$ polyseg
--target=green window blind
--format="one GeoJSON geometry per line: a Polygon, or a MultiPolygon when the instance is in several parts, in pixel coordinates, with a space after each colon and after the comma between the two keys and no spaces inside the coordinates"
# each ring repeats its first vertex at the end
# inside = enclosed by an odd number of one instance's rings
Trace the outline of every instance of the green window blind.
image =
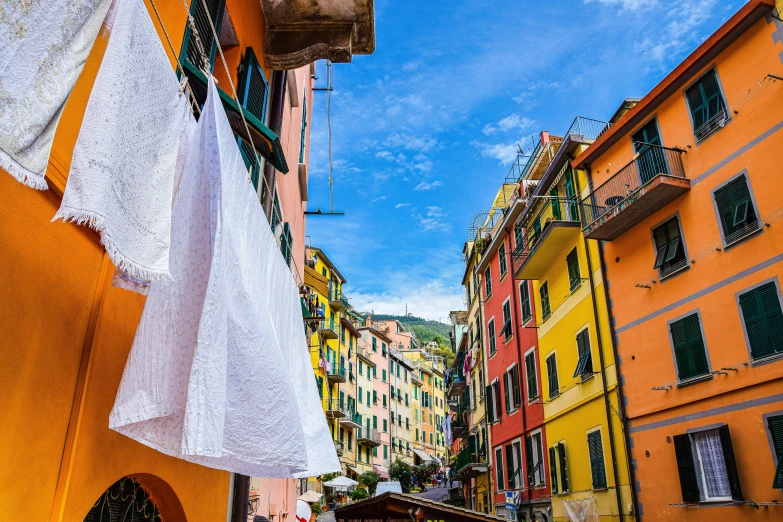
{"type": "Polygon", "coordinates": [[[578,212],[577,208],[575,187],[573,177],[573,172],[571,166],[569,165],[566,172],[565,179],[565,186],[566,196],[569,200],[568,209],[568,220],[573,221],[578,220],[578,212]]]}
{"type": "Polygon", "coordinates": [[[607,487],[607,482],[605,469],[601,435],[600,431],[595,431],[588,434],[588,448],[589,452],[593,489],[603,489],[607,487]]]}
{"type": "Polygon", "coordinates": [[[519,249],[522,244],[523,246],[523,228],[520,226],[515,226],[514,229],[514,239],[515,249],[519,249]]]}
{"type": "Polygon", "coordinates": [[[593,373],[592,359],[591,354],[589,338],[589,331],[586,329],[578,333],[576,338],[579,358],[573,377],[589,375],[593,373]]]}
{"type": "Polygon", "coordinates": [[[776,286],[774,282],[770,282],[740,296],[739,300],[741,308],[752,357],[757,359],[783,352],[783,316],[776,286]]]}
{"type": "Polygon", "coordinates": [[[385,459],[388,458],[388,447],[389,446],[385,445],[383,447],[383,456],[385,459]]]}
{"type": "Polygon", "coordinates": [[[361,386],[359,386],[358,389],[358,394],[360,404],[362,401],[363,403],[363,391],[361,386]]]}
{"type": "Polygon", "coordinates": [[[705,347],[703,342],[698,314],[692,314],[671,324],[670,331],[677,365],[678,377],[681,381],[708,374],[709,370],[705,347]]]}
{"type": "MultiPolygon", "coordinates": [[[[289,267],[291,262],[292,256],[293,240],[291,230],[288,222],[283,223],[283,230],[280,237],[281,243],[281,252],[289,267]]],[[[341,334],[345,335],[344,332],[341,328],[341,334]]]]}
{"type": "Polygon", "coordinates": [[[246,48],[241,77],[240,78],[238,96],[239,96],[241,105],[262,122],[265,120],[267,107],[269,86],[259,63],[255,56],[253,49],[249,47],[246,48]]]}
{"type": "Polygon", "coordinates": [[[373,415],[372,421],[372,425],[373,429],[377,429],[378,425],[377,424],[377,416],[373,415]]]}
{"type": "Polygon", "coordinates": [[[374,447],[372,451],[373,458],[378,456],[378,448],[376,447],[374,447]]]}
{"type": "Polygon", "coordinates": [[[567,464],[566,447],[564,443],[561,442],[557,444],[560,479],[561,492],[565,492],[569,491],[569,481],[568,477],[567,464]]]}
{"type": "Polygon", "coordinates": [[[486,297],[488,298],[492,293],[492,292],[491,270],[488,266],[485,272],[485,285],[486,297]]]}
{"type": "Polygon", "coordinates": [[[522,281],[519,286],[520,291],[521,309],[522,319],[523,323],[529,321],[532,316],[532,311],[530,299],[529,285],[528,281],[522,281]]]}
{"type": "Polygon", "coordinates": [[[387,419],[383,419],[383,432],[387,432],[388,430],[388,424],[387,419]]]}
{"type": "Polygon", "coordinates": [[[662,144],[656,119],[652,119],[638,131],[632,135],[633,147],[638,156],[636,164],[642,184],[645,184],[659,174],[668,174],[668,169],[664,150],[660,148],[656,147],[662,144]]]}
{"type": "Polygon", "coordinates": [[[733,501],[734,500],[743,500],[738,474],[738,470],[735,459],[730,435],[728,426],[724,425],[717,429],[720,437],[723,454],[727,472],[728,480],[733,501]]]}
{"type": "Polygon", "coordinates": [[[556,449],[554,446],[549,448],[549,464],[550,470],[551,490],[552,494],[557,494],[558,492],[557,462],[556,455],[556,449]]]}
{"type": "Polygon", "coordinates": [[[363,361],[359,360],[358,363],[358,367],[359,375],[363,375],[363,361]]]}
{"type": "Polygon", "coordinates": [[[510,301],[503,304],[502,308],[503,314],[503,321],[504,319],[502,333],[507,341],[512,335],[513,331],[512,329],[510,301]]]}
{"type": "Polygon", "coordinates": [[[385,382],[386,382],[386,375],[387,373],[385,369],[382,369],[382,381],[385,382]]]}
{"type": "Polygon", "coordinates": [[[746,176],[743,174],[714,192],[714,196],[724,235],[725,242],[730,243],[744,236],[747,232],[756,230],[758,226],[758,220],[751,200],[750,193],[746,176]]]}
{"type": "Polygon", "coordinates": [[[684,248],[680,231],[678,218],[673,218],[655,229],[653,233],[655,243],[656,253],[654,268],[659,269],[663,271],[675,265],[682,263],[685,259],[684,248]]]}
{"type": "MultiPolygon", "coordinates": [[[[199,1],[191,3],[191,13],[206,54],[208,58],[211,72],[214,62],[217,48],[209,21],[211,19],[219,36],[225,4],[225,0],[206,0],[206,2],[199,1]]],[[[184,59],[198,68],[202,70],[202,63],[195,38],[189,25],[186,23],[186,31],[183,40],[184,59]]]]}
{"type": "Polygon", "coordinates": [[[382,404],[385,408],[387,405],[387,398],[386,394],[383,394],[382,399],[382,404]]]}
{"type": "Polygon", "coordinates": [[[257,192],[258,189],[259,178],[260,170],[260,163],[256,154],[254,154],[251,144],[238,136],[236,137],[241,156],[247,169],[250,169],[251,177],[251,181],[257,192]]]}
{"type": "Polygon", "coordinates": [[[528,400],[531,401],[538,397],[538,393],[537,378],[535,360],[535,352],[531,352],[525,356],[525,365],[527,385],[528,400]]]}
{"type": "Polygon", "coordinates": [[[692,86],[686,90],[686,96],[691,113],[694,132],[696,132],[717,115],[723,112],[725,105],[720,90],[717,77],[715,71],[709,71],[703,76],[692,86]]]}
{"type": "Polygon", "coordinates": [[[578,260],[578,255],[577,250],[575,247],[567,256],[566,260],[569,278],[570,288],[571,291],[575,290],[581,283],[581,279],[578,260]]]}
{"type": "Polygon", "coordinates": [[[306,133],[306,129],[308,124],[307,117],[308,108],[307,107],[307,89],[305,88],[303,99],[302,119],[300,143],[299,163],[305,163],[305,155],[306,133]]]}
{"type": "Polygon", "coordinates": [[[767,419],[768,426],[775,453],[774,457],[775,457],[777,463],[772,487],[778,489],[783,489],[783,415],[772,416],[767,419]]]}
{"type": "Polygon", "coordinates": [[[508,479],[508,489],[511,490],[516,488],[515,475],[516,471],[514,468],[513,447],[510,443],[509,445],[505,446],[506,460],[506,467],[508,479]]]}
{"type": "Polygon", "coordinates": [[[486,391],[485,391],[487,399],[486,403],[487,413],[487,420],[491,423],[495,421],[494,414],[494,401],[492,398],[492,389],[491,385],[486,387],[486,391]]]}
{"type": "MultiPolygon", "coordinates": [[[[488,328],[489,346],[490,354],[494,354],[496,351],[496,336],[495,329],[494,320],[490,320],[488,324],[488,328]]],[[[460,364],[458,367],[461,373],[462,366],[460,364]]]]}
{"type": "Polygon", "coordinates": [[[548,287],[548,283],[544,281],[539,288],[540,297],[541,301],[542,313],[542,318],[545,320],[550,316],[551,312],[550,307],[548,287]]]}
{"type": "Polygon", "coordinates": [[[370,391],[365,392],[367,393],[366,398],[367,396],[367,403],[368,405],[371,404],[371,396],[370,391]]]}
{"type": "Polygon", "coordinates": [[[559,391],[559,384],[558,380],[556,359],[554,354],[547,357],[546,361],[548,381],[549,392],[549,396],[550,400],[558,396],[560,392],[559,391]]]}
{"type": "Polygon", "coordinates": [[[372,348],[373,352],[377,352],[377,339],[373,337],[372,340],[372,348]]]}
{"type": "Polygon", "coordinates": [[[507,264],[506,251],[505,244],[502,244],[499,248],[498,252],[499,262],[500,277],[502,278],[507,272],[507,264]]]}
{"type": "Polygon", "coordinates": [[[673,441],[683,501],[688,503],[699,502],[701,498],[694,459],[693,450],[689,434],[681,434],[673,436],[673,441]]]}
{"type": "Polygon", "coordinates": [[[510,372],[506,372],[504,375],[504,390],[505,410],[508,414],[512,410],[511,397],[511,383],[510,372]]]}
{"type": "Polygon", "coordinates": [[[558,190],[556,185],[549,191],[552,219],[557,221],[562,220],[561,210],[560,206],[560,202],[558,198],[558,190]]]}
{"type": "Polygon", "coordinates": [[[502,490],[505,483],[504,481],[503,464],[503,452],[502,447],[498,447],[495,451],[495,458],[496,482],[496,488],[498,491],[502,490]]]}

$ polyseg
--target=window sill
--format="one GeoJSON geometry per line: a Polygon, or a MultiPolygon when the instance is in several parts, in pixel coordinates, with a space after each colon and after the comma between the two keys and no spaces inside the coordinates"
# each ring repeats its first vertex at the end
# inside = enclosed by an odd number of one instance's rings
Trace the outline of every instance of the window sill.
{"type": "Polygon", "coordinates": [[[580,279],[578,283],[574,285],[575,284],[570,284],[570,294],[572,294],[580,288],[582,284],[582,280],[580,279]]]}
{"type": "Polygon", "coordinates": [[[542,402],[541,401],[541,397],[537,397],[539,396],[533,398],[529,398],[527,404],[530,405],[531,405],[542,402]]]}
{"type": "Polygon", "coordinates": [[[687,386],[710,380],[714,378],[713,374],[708,374],[702,375],[681,381],[678,382],[677,385],[678,388],[683,387],[687,387],[687,386]]]}
{"type": "Polygon", "coordinates": [[[504,345],[507,345],[512,339],[513,341],[513,333],[511,336],[504,338],[504,345]]]}
{"type": "Polygon", "coordinates": [[[750,238],[754,237],[759,233],[763,232],[764,228],[760,222],[757,228],[748,231],[740,237],[733,239],[728,242],[724,242],[723,250],[725,251],[730,249],[739,244],[750,238]]]}
{"type": "Polygon", "coordinates": [[[549,397],[549,402],[550,402],[556,399],[561,396],[561,394],[558,390],[555,394],[550,394],[549,397]]]}
{"type": "Polygon", "coordinates": [[[670,269],[658,269],[659,281],[663,282],[689,269],[691,265],[689,263],[686,258],[684,265],[680,267],[670,267],[670,269]]]}
{"type": "Polygon", "coordinates": [[[596,373],[597,372],[592,372],[589,374],[581,374],[580,377],[580,384],[586,382],[595,377],[596,373]]]}
{"type": "Polygon", "coordinates": [[[550,313],[544,316],[543,314],[542,317],[542,322],[544,322],[550,318],[551,316],[551,311],[550,313]]]}
{"type": "Polygon", "coordinates": [[[751,363],[751,367],[760,366],[766,364],[783,360],[783,351],[778,353],[761,358],[752,360],[751,363]]]}

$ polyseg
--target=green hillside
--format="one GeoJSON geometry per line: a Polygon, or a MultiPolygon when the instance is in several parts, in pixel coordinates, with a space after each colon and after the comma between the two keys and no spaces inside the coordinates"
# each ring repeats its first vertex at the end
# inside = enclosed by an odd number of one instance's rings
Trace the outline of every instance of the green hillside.
{"type": "Polygon", "coordinates": [[[378,315],[373,315],[373,319],[380,320],[397,320],[411,328],[416,334],[419,340],[423,342],[430,341],[438,337],[445,345],[449,345],[450,325],[436,321],[427,320],[420,317],[376,314],[378,315]]]}

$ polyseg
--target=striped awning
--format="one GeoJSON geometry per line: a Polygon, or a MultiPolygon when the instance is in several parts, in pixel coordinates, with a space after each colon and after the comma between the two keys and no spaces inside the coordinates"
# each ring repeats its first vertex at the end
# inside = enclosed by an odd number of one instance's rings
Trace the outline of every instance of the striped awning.
{"type": "Polygon", "coordinates": [[[381,477],[381,478],[386,479],[390,478],[388,470],[386,467],[378,465],[374,465],[373,468],[381,477]]]}

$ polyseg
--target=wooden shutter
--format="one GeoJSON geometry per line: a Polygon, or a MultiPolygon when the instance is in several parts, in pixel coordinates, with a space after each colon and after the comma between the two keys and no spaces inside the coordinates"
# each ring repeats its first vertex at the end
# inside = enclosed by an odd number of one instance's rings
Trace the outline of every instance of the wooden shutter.
{"type": "Polygon", "coordinates": [[[685,380],[709,373],[709,367],[700,327],[698,314],[693,314],[670,325],[670,330],[677,364],[679,380],[685,380]]]}
{"type": "Polygon", "coordinates": [[[728,426],[723,424],[718,430],[721,442],[732,498],[734,500],[743,500],[738,473],[737,465],[736,464],[728,426]]]}
{"type": "Polygon", "coordinates": [[[521,305],[522,318],[523,322],[527,322],[530,318],[532,313],[530,303],[530,297],[528,283],[527,281],[523,281],[520,285],[521,305]]]}
{"type": "Polygon", "coordinates": [[[532,352],[525,357],[526,378],[528,391],[528,399],[532,399],[538,397],[536,373],[534,352],[532,352]]]}
{"type": "Polygon", "coordinates": [[[505,446],[506,462],[507,477],[508,489],[515,489],[516,485],[515,474],[517,470],[514,469],[513,449],[513,445],[509,444],[510,445],[505,446]]]}
{"type": "Polygon", "coordinates": [[[534,471],[532,453],[532,437],[525,437],[525,450],[526,472],[528,482],[528,486],[532,486],[534,482],[533,475],[534,471]]]}
{"type": "Polygon", "coordinates": [[[521,382],[519,374],[519,366],[514,366],[511,371],[512,387],[512,397],[515,408],[521,405],[521,389],[520,391],[521,382]]]}
{"type": "Polygon", "coordinates": [[[677,463],[683,502],[698,502],[701,500],[696,470],[690,436],[687,434],[682,434],[673,436],[676,461],[677,463]]]}
{"type": "MultiPolygon", "coordinates": [[[[206,10],[203,1],[199,0],[191,3],[191,13],[206,55],[209,60],[210,73],[213,67],[217,47],[209,20],[210,18],[214,25],[215,31],[219,37],[225,3],[225,0],[206,0],[206,10]]],[[[201,70],[203,66],[196,41],[189,24],[186,24],[186,32],[183,41],[185,59],[201,70]]]]}
{"type": "Polygon", "coordinates": [[[775,457],[777,460],[777,464],[773,481],[773,488],[779,489],[783,489],[783,415],[779,416],[775,416],[767,418],[768,427],[775,452],[775,457]]]}
{"type": "Polygon", "coordinates": [[[564,443],[561,442],[557,444],[558,450],[559,468],[561,483],[561,492],[569,492],[569,483],[567,467],[566,447],[564,443]]]}
{"type": "Polygon", "coordinates": [[[551,355],[546,359],[547,365],[548,382],[549,390],[549,395],[550,399],[558,395],[559,395],[559,385],[557,371],[557,365],[555,355],[551,355]]]}
{"type": "Polygon", "coordinates": [[[490,385],[486,387],[486,392],[487,402],[486,400],[487,408],[487,416],[489,423],[494,422],[495,418],[494,417],[494,401],[492,397],[492,386],[490,385]]]}
{"type": "Polygon", "coordinates": [[[495,413],[495,420],[499,420],[501,416],[500,393],[500,385],[499,381],[495,381],[492,386],[493,386],[493,397],[495,401],[495,405],[494,409],[495,413]]]}
{"type": "Polygon", "coordinates": [[[661,226],[654,230],[653,234],[655,243],[656,255],[653,269],[661,268],[666,257],[668,243],[668,239],[665,226],[661,226]]]}
{"type": "Polygon", "coordinates": [[[558,190],[555,185],[550,191],[550,196],[552,199],[550,200],[551,206],[551,210],[553,219],[558,221],[562,219],[560,208],[560,201],[556,198],[558,198],[558,190]]]}
{"type": "Polygon", "coordinates": [[[565,184],[566,196],[569,200],[569,220],[575,221],[578,220],[578,214],[576,200],[575,188],[573,178],[573,172],[570,165],[567,168],[565,178],[565,184]]]}
{"type": "Polygon", "coordinates": [[[505,371],[504,376],[504,391],[505,407],[505,411],[508,413],[512,410],[510,400],[511,395],[510,384],[510,373],[505,371]]]}
{"type": "Polygon", "coordinates": [[[778,297],[777,288],[773,281],[740,296],[740,306],[742,311],[752,355],[754,359],[762,358],[783,350],[783,315],[778,297]]]}
{"type": "Polygon", "coordinates": [[[260,170],[260,163],[256,154],[254,154],[251,144],[238,136],[236,137],[242,158],[245,164],[246,168],[250,170],[251,177],[251,181],[257,192],[258,189],[259,178],[260,170]]]}
{"type": "Polygon", "coordinates": [[[554,446],[549,448],[549,465],[550,477],[551,491],[553,495],[558,493],[557,462],[556,457],[556,449],[554,446]]]}
{"type": "Polygon", "coordinates": [[[548,283],[544,282],[539,289],[542,306],[542,316],[545,320],[550,314],[550,307],[548,291],[548,283]]]}
{"type": "Polygon", "coordinates": [[[495,451],[495,461],[494,463],[496,471],[496,489],[500,490],[504,489],[505,483],[503,473],[503,454],[502,447],[497,447],[495,451]]]}
{"type": "Polygon", "coordinates": [[[686,90],[686,96],[692,116],[694,131],[699,129],[707,120],[706,116],[707,112],[706,104],[701,91],[700,82],[698,82],[686,90]]]}
{"type": "Polygon", "coordinates": [[[578,255],[575,247],[567,256],[567,265],[570,285],[570,289],[573,290],[578,287],[581,282],[578,263],[578,255]]]}
{"type": "Polygon", "coordinates": [[[246,49],[242,72],[240,79],[238,93],[242,107],[246,109],[263,123],[265,120],[269,90],[267,81],[252,48],[248,47],[246,49]]]}
{"type": "Polygon", "coordinates": [[[590,461],[593,489],[603,489],[607,487],[607,483],[606,476],[601,436],[600,431],[595,431],[588,434],[588,448],[590,457],[590,461]]]}

